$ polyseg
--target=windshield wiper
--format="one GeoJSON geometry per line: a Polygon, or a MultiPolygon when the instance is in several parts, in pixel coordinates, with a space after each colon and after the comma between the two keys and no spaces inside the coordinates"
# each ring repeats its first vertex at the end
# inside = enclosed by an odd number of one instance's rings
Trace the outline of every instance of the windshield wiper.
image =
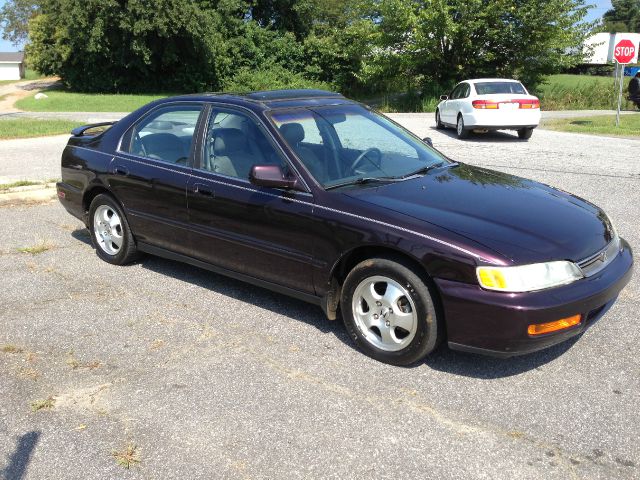
{"type": "Polygon", "coordinates": [[[440,162],[438,163],[423,167],[415,171],[405,175],[400,178],[406,178],[418,175],[423,175],[433,169],[438,168],[444,165],[444,162],[440,162]]]}
{"type": "Polygon", "coordinates": [[[341,187],[354,185],[358,185],[372,183],[388,182],[397,181],[399,178],[389,177],[361,177],[354,180],[349,181],[325,187],[325,190],[329,190],[341,187]]]}

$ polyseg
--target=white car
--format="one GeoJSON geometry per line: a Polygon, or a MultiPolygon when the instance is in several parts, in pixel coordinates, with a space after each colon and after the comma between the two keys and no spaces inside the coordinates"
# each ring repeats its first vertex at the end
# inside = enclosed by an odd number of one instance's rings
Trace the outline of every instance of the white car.
{"type": "Polygon", "coordinates": [[[471,131],[482,131],[510,129],[517,131],[519,138],[528,140],[531,136],[534,128],[538,126],[541,117],[539,100],[536,96],[530,95],[524,86],[518,80],[502,79],[475,79],[463,81],[456,85],[449,95],[442,95],[436,111],[436,122],[437,128],[454,127],[459,138],[466,138],[471,131]]]}

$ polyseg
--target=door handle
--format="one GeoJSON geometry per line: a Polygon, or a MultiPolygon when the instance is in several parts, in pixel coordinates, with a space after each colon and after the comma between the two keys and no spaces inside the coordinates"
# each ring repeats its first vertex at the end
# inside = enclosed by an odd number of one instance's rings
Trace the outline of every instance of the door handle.
{"type": "Polygon", "coordinates": [[[200,183],[195,183],[193,186],[193,192],[196,194],[200,194],[200,195],[213,197],[214,193],[212,189],[208,185],[200,183]]]}
{"type": "Polygon", "coordinates": [[[129,175],[129,171],[125,167],[119,166],[115,166],[113,170],[114,174],[123,176],[127,176],[129,175]]]}

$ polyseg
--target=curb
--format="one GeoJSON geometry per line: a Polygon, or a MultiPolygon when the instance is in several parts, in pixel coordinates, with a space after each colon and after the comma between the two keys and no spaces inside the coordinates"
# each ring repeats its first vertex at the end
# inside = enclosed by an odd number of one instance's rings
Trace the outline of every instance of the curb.
{"type": "Polygon", "coordinates": [[[50,201],[57,197],[55,183],[50,183],[46,184],[12,188],[0,193],[0,206],[25,204],[42,203],[50,201]]]}

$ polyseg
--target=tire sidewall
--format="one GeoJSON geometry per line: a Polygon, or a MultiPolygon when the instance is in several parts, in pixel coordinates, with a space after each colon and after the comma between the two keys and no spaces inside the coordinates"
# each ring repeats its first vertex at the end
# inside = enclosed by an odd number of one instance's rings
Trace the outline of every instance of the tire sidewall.
{"type": "Polygon", "coordinates": [[[457,118],[456,127],[456,133],[458,137],[458,138],[463,139],[468,137],[468,132],[465,128],[464,119],[462,114],[459,114],[457,118]],[[462,123],[462,128],[460,131],[459,124],[462,123]]]}
{"type": "Polygon", "coordinates": [[[377,360],[395,365],[405,366],[416,362],[428,354],[437,346],[439,331],[437,314],[430,289],[422,278],[407,267],[394,261],[383,259],[371,259],[358,264],[348,275],[343,285],[341,296],[341,309],[345,326],[350,337],[365,354],[377,360]],[[365,336],[360,330],[353,316],[352,299],[356,288],[364,279],[375,275],[381,275],[394,280],[404,287],[409,293],[416,309],[418,324],[415,336],[409,345],[400,351],[386,351],[378,348],[367,341],[365,336]]]}
{"type": "Polygon", "coordinates": [[[132,236],[123,210],[115,199],[109,195],[105,194],[99,194],[92,200],[89,211],[89,224],[88,226],[92,243],[99,257],[106,262],[118,265],[125,263],[131,249],[132,236]],[[97,208],[104,205],[108,206],[117,212],[121,220],[123,244],[116,255],[110,255],[103,250],[98,243],[95,232],[94,223],[94,216],[97,208]]]}

